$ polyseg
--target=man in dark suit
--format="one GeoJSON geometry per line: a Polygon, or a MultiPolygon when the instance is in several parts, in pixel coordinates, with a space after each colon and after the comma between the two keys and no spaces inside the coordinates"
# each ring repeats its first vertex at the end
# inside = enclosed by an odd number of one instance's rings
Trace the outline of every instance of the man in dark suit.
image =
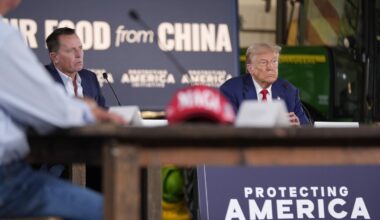
{"type": "MultiPolygon", "coordinates": [[[[106,108],[105,99],[101,92],[99,83],[97,79],[96,74],[83,68],[83,54],[82,44],[74,29],[65,27],[56,29],[47,37],[46,41],[51,62],[50,64],[45,66],[48,71],[54,79],[57,82],[64,86],[69,96],[86,97],[94,100],[101,107],[106,108]]],[[[100,184],[101,170],[96,167],[89,166],[86,171],[87,173],[86,178],[89,186],[94,189],[100,191],[101,187],[100,184]]],[[[64,165],[53,165],[49,168],[47,164],[43,164],[42,170],[49,170],[50,173],[56,176],[61,176],[64,170],[64,165]]]]}
{"type": "Polygon", "coordinates": [[[309,124],[309,120],[304,111],[299,96],[299,92],[297,88],[287,81],[282,79],[278,79],[278,60],[281,47],[277,46],[273,46],[266,44],[254,44],[247,49],[246,58],[246,67],[248,74],[247,74],[233,78],[225,82],[220,88],[221,92],[225,95],[234,107],[236,113],[244,100],[257,100],[262,102],[282,99],[281,100],[285,101],[289,114],[289,120],[291,125],[302,125],[309,124]]]}
{"type": "Polygon", "coordinates": [[[52,76],[55,81],[63,85],[69,95],[74,96],[91,98],[96,101],[99,106],[106,108],[105,101],[100,89],[99,83],[97,79],[96,74],[83,68],[83,53],[82,44],[79,38],[73,29],[65,27],[56,29],[47,37],[46,41],[49,53],[51,64],[45,66],[52,76]]]}

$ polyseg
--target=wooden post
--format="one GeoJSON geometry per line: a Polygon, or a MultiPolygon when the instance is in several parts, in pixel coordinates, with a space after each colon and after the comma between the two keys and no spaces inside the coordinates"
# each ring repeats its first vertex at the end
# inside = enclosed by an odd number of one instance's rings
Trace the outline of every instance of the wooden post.
{"type": "Polygon", "coordinates": [[[85,187],[86,185],[86,164],[84,163],[73,163],[69,165],[69,175],[72,182],[74,184],[81,185],[79,186],[85,187]]]}
{"type": "Polygon", "coordinates": [[[110,220],[125,220],[127,215],[129,220],[140,220],[140,207],[141,203],[140,194],[140,187],[139,168],[137,156],[137,149],[133,146],[124,146],[117,144],[111,144],[103,147],[103,159],[104,167],[103,172],[105,204],[105,219],[110,220]]]}
{"type": "Polygon", "coordinates": [[[147,173],[147,180],[148,178],[147,185],[147,195],[148,199],[147,204],[148,219],[151,220],[160,220],[162,217],[162,208],[161,204],[162,198],[162,189],[161,172],[161,168],[158,164],[154,166],[148,166],[147,173]]]}

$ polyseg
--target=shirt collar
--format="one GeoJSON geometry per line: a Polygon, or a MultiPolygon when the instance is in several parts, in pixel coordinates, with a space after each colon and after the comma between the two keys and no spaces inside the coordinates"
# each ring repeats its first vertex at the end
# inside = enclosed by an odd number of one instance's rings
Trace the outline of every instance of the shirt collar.
{"type": "MultiPolygon", "coordinates": [[[[62,72],[57,68],[55,67],[61,78],[65,85],[66,85],[67,81],[68,82],[72,83],[72,78],[62,72]]],[[[79,73],[77,73],[77,75],[76,80],[77,84],[81,84],[81,79],[79,73]]]]}
{"type": "MultiPolygon", "coordinates": [[[[257,96],[258,98],[260,93],[263,89],[256,81],[252,75],[251,76],[251,77],[253,81],[256,91],[257,96]]],[[[266,88],[268,91],[268,95],[272,96],[272,90],[271,92],[272,85],[271,85],[267,88],[266,88]]]]}

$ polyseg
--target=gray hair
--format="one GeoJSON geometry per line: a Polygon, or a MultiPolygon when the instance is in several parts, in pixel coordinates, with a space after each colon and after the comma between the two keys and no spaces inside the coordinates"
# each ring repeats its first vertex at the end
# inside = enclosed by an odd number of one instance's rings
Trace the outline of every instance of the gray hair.
{"type": "Polygon", "coordinates": [[[282,48],[280,46],[276,45],[270,45],[266,43],[255,43],[247,48],[246,55],[246,64],[250,64],[251,62],[251,58],[255,55],[265,52],[271,51],[279,54],[282,48]]]}

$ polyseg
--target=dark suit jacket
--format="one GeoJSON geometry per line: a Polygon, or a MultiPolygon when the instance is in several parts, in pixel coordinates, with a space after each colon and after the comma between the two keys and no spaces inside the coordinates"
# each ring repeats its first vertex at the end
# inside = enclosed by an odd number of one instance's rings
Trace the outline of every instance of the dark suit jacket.
{"type": "MultiPolygon", "coordinates": [[[[105,99],[101,92],[99,83],[97,79],[96,74],[88,70],[84,69],[83,69],[78,72],[81,79],[81,85],[83,89],[83,95],[96,101],[98,105],[104,108],[107,108],[105,104],[105,99]]],[[[64,85],[62,80],[58,72],[53,64],[51,63],[50,65],[46,65],[45,67],[54,79],[57,82],[63,85],[64,85]]]]}
{"type": "MultiPolygon", "coordinates": [[[[220,91],[225,95],[234,107],[235,112],[238,112],[241,103],[245,100],[257,100],[257,96],[255,87],[252,78],[250,74],[246,74],[241,76],[235,77],[227,81],[220,87],[220,91]]],[[[304,125],[309,124],[309,120],[304,111],[299,97],[299,93],[297,88],[287,81],[281,79],[277,79],[277,81],[272,84],[272,99],[275,100],[279,98],[285,101],[287,108],[289,112],[294,112],[300,120],[300,124],[304,125]]]]}

